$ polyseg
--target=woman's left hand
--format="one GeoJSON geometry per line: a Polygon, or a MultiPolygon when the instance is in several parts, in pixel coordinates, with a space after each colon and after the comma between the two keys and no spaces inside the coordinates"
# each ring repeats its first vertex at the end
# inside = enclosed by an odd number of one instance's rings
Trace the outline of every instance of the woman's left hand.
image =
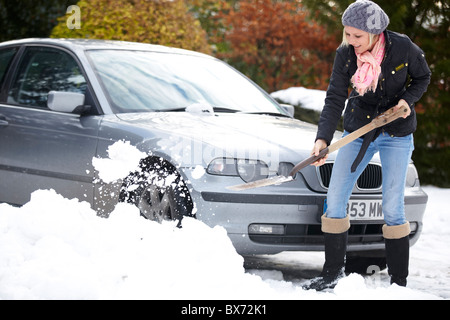
{"type": "Polygon", "coordinates": [[[407,106],[408,108],[407,114],[406,112],[404,116],[403,114],[403,118],[407,118],[411,113],[411,111],[408,104],[404,99],[400,99],[397,105],[395,106],[394,111],[396,111],[402,107],[403,106],[407,106]]]}

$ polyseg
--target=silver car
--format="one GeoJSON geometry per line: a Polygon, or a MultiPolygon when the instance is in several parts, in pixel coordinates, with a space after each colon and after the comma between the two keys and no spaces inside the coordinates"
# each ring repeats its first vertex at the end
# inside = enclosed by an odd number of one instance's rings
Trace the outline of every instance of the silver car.
{"type": "MultiPolygon", "coordinates": [[[[328,163],[319,168],[309,166],[301,170],[292,182],[243,191],[232,191],[226,187],[278,175],[287,175],[296,163],[309,157],[317,127],[293,118],[293,107],[279,104],[250,80],[222,61],[201,53],[147,44],[92,40],[44,39],[25,39],[0,43],[0,201],[19,206],[29,201],[31,193],[37,189],[53,189],[64,196],[89,202],[99,215],[107,216],[119,201],[132,203],[139,207],[142,215],[153,220],[172,219],[193,216],[211,226],[219,225],[224,227],[238,252],[243,255],[258,254],[274,254],[284,251],[323,250],[323,239],[320,227],[320,217],[324,211],[327,188],[335,154],[330,155],[328,163]],[[147,155],[141,161],[138,169],[121,179],[107,183],[101,180],[92,164],[94,158],[108,158],[107,148],[118,141],[126,141],[147,155]]],[[[383,223],[381,207],[381,170],[378,158],[374,158],[358,181],[348,206],[352,226],[349,232],[348,261],[363,268],[374,263],[382,266],[384,245],[381,228],[383,223]]],[[[408,173],[405,197],[406,215],[411,224],[411,244],[415,243],[420,234],[427,196],[420,187],[417,171],[411,162],[408,173]]]]}

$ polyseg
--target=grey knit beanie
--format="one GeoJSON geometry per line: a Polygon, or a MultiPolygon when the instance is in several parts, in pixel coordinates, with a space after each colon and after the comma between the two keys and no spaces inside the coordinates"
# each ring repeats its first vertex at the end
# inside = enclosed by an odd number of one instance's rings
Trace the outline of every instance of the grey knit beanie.
{"type": "Polygon", "coordinates": [[[380,6],[372,1],[366,0],[358,0],[351,4],[345,11],[342,17],[342,24],[345,26],[350,26],[369,33],[376,34],[381,34],[387,27],[390,21],[387,15],[380,6]]]}

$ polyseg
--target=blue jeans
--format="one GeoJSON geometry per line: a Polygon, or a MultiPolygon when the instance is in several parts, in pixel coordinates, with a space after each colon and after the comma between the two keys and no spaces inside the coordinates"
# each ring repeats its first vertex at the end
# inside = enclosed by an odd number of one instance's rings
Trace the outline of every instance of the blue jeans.
{"type": "MultiPolygon", "coordinates": [[[[403,137],[391,137],[387,133],[383,132],[371,143],[361,162],[354,173],[351,172],[351,166],[357,155],[360,149],[363,139],[359,138],[339,149],[333,168],[329,187],[327,195],[327,206],[326,217],[331,218],[345,218],[346,214],[346,207],[356,181],[376,152],[379,152],[382,166],[382,209],[385,221],[388,226],[401,225],[406,223],[404,207],[404,191],[408,167],[414,147],[413,134],[403,137]]],[[[343,136],[349,135],[345,130],[343,136]]]]}

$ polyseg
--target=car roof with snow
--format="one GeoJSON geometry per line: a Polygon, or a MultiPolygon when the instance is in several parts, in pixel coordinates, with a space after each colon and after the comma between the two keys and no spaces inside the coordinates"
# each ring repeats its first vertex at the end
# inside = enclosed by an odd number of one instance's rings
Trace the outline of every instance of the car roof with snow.
{"type": "Polygon", "coordinates": [[[154,44],[135,42],[116,40],[86,39],[65,38],[26,38],[28,39],[13,40],[0,43],[0,47],[4,46],[23,45],[52,45],[66,48],[74,51],[79,50],[126,50],[147,51],[168,53],[185,54],[200,56],[215,59],[214,57],[199,52],[183,49],[154,44]]]}

